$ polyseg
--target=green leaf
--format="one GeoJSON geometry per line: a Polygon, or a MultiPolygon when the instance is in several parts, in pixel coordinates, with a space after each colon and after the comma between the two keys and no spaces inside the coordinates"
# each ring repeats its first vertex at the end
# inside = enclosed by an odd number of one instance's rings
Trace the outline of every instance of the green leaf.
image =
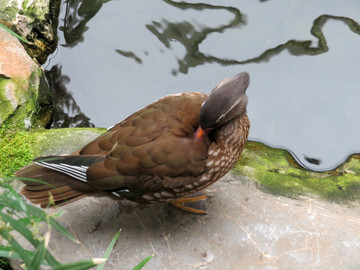
{"type": "Polygon", "coordinates": [[[78,244],[80,243],[76,238],[59,223],[54,219],[50,217],[49,218],[49,222],[51,226],[63,235],[70,239],[74,242],[78,244]]]}
{"type": "Polygon", "coordinates": [[[34,206],[30,205],[28,205],[29,212],[32,216],[39,217],[44,221],[47,222],[55,229],[63,235],[72,240],[73,242],[78,243],[80,242],[68,231],[59,223],[53,218],[48,215],[42,210],[34,206]]]}
{"type": "Polygon", "coordinates": [[[136,266],[132,269],[134,270],[138,270],[142,269],[145,265],[154,255],[155,254],[153,254],[149,256],[143,260],[136,266]]]}
{"type": "Polygon", "coordinates": [[[8,28],[4,25],[0,23],[0,28],[1,28],[8,32],[12,35],[19,39],[21,41],[29,45],[34,45],[34,44],[28,41],[20,36],[10,29],[8,28]]]}
{"type": "MultiPolygon", "coordinates": [[[[3,257],[11,259],[21,259],[21,258],[17,252],[15,251],[13,247],[7,246],[0,246],[0,257],[3,257]]],[[[24,249],[24,253],[27,253],[27,255],[25,256],[32,257],[36,254],[35,253],[24,249]]]]}
{"type": "Polygon", "coordinates": [[[66,211],[62,210],[52,215],[51,216],[51,217],[56,218],[58,218],[62,216],[65,212],[66,211]]]}
{"type": "MultiPolygon", "coordinates": [[[[51,226],[62,234],[70,239],[76,243],[80,242],[68,231],[53,218],[48,215],[42,210],[36,207],[29,204],[27,206],[27,210],[26,215],[31,216],[38,218],[43,221],[49,223],[51,226]]],[[[14,209],[21,212],[22,210],[21,206],[20,206],[16,200],[10,200],[1,196],[0,197],[0,207],[2,206],[14,209]]]]}
{"type": "Polygon", "coordinates": [[[9,190],[10,192],[15,198],[20,207],[21,207],[22,211],[26,213],[27,212],[27,208],[26,205],[16,191],[8,184],[4,183],[5,184],[1,184],[1,186],[9,190]]]}
{"type": "Polygon", "coordinates": [[[61,265],[54,268],[51,270],[83,270],[88,269],[102,263],[107,260],[100,258],[92,258],[94,259],[85,260],[67,264],[61,265]]]}
{"type": "MultiPolygon", "coordinates": [[[[31,243],[34,247],[38,246],[40,242],[39,240],[35,239],[33,234],[26,226],[26,225],[21,222],[19,222],[11,217],[7,215],[4,213],[0,213],[1,218],[5,223],[9,223],[11,227],[15,230],[31,243]]],[[[45,258],[49,265],[54,266],[60,265],[60,264],[56,259],[55,261],[54,257],[48,252],[45,253],[45,258]]],[[[17,251],[17,249],[14,250],[17,251]]]]}
{"type": "Polygon", "coordinates": [[[105,261],[97,267],[97,270],[102,270],[113,249],[114,246],[120,234],[121,230],[121,228],[115,235],[109,245],[105,253],[103,259],[104,257],[105,261]]]}
{"type": "Polygon", "coordinates": [[[36,250],[37,251],[33,259],[28,267],[30,269],[39,269],[44,260],[48,246],[48,245],[50,238],[50,231],[49,231],[45,234],[44,239],[44,241],[41,241],[37,247],[36,250]]]}
{"type": "Polygon", "coordinates": [[[28,254],[25,249],[19,244],[9,232],[8,230],[0,230],[0,235],[5,239],[6,239],[9,244],[16,252],[19,256],[22,261],[27,265],[29,265],[31,261],[31,256],[29,256],[29,252],[28,254]]]}

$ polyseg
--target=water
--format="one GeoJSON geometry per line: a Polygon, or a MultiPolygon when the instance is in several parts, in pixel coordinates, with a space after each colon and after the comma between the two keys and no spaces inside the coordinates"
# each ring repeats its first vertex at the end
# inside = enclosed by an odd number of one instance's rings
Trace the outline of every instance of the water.
{"type": "Polygon", "coordinates": [[[134,0],[130,1],[116,0],[105,2],[94,0],[69,0],[69,5],[63,4],[60,17],[59,48],[45,66],[49,81],[60,95],[57,106],[61,112],[56,118],[53,126],[95,125],[101,127],[111,126],[147,104],[165,95],[179,92],[194,91],[210,92],[221,79],[232,76],[242,71],[248,71],[251,76],[251,83],[247,93],[249,97],[248,113],[252,124],[250,134],[251,139],[265,142],[273,146],[289,149],[305,167],[315,170],[326,170],[334,168],[352,153],[360,152],[359,127],[360,107],[360,2],[356,0],[341,1],[337,0],[311,0],[229,1],[186,2],[134,0]]]}

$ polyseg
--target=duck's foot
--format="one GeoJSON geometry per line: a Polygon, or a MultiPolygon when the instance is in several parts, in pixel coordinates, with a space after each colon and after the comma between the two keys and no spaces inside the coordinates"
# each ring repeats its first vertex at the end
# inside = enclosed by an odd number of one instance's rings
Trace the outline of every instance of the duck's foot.
{"type": "Polygon", "coordinates": [[[184,197],[171,202],[171,205],[180,209],[187,212],[194,214],[207,215],[207,208],[206,201],[212,197],[212,195],[203,195],[195,194],[195,195],[184,197]]]}

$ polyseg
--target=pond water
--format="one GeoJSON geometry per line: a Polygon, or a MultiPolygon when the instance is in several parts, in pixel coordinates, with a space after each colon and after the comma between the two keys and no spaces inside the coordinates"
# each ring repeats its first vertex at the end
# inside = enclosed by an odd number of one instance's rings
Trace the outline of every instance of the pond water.
{"type": "Polygon", "coordinates": [[[271,0],[265,1],[245,0],[241,1],[217,0],[200,2],[190,1],[184,2],[135,0],[129,1],[69,0],[62,5],[59,26],[59,47],[44,65],[49,83],[56,93],[58,114],[54,120],[53,127],[94,125],[100,127],[111,126],[151,102],[167,94],[190,91],[210,92],[221,79],[246,71],[250,73],[251,83],[247,93],[249,97],[248,113],[251,121],[250,139],[290,150],[303,166],[315,170],[329,170],[343,162],[351,153],[360,152],[360,105],[360,2],[356,0],[271,0]]]}

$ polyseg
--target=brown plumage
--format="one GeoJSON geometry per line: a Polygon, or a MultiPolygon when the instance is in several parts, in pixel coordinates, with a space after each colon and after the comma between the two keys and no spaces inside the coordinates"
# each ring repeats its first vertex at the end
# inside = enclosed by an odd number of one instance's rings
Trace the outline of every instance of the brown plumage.
{"type": "Polygon", "coordinates": [[[18,171],[15,176],[42,180],[44,183],[21,180],[26,184],[21,193],[32,202],[42,206],[66,204],[86,196],[115,196],[142,203],[155,203],[174,202],[178,199],[196,192],[218,180],[234,166],[240,156],[248,136],[250,124],[246,112],[247,99],[245,91],[249,83],[249,75],[243,72],[230,79],[222,80],[209,95],[197,92],[177,94],[164,97],[140,110],[116,125],[81,149],[67,156],[51,156],[38,158],[31,164],[18,171]]]}

